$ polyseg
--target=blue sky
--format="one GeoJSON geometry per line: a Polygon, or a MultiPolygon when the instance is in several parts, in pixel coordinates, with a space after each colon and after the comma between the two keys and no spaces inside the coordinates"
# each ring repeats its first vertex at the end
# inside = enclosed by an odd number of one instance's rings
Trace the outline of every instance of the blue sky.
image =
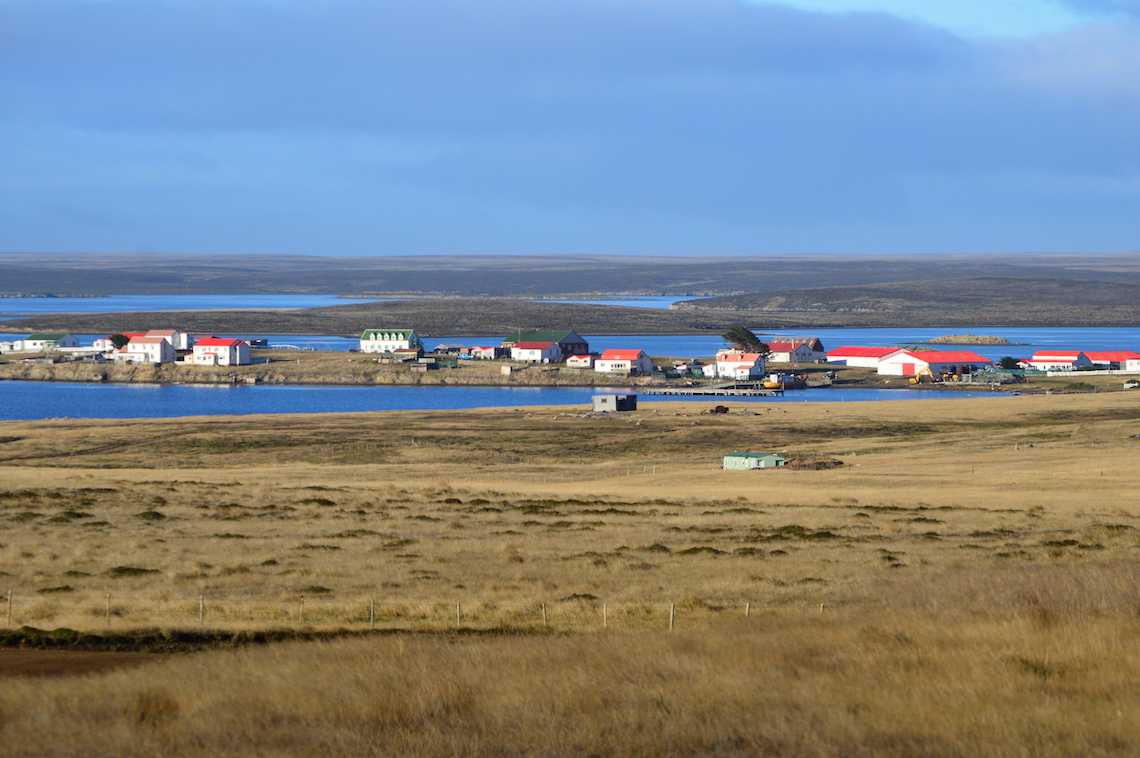
{"type": "Polygon", "coordinates": [[[610,253],[665,254],[911,253],[1134,250],[1140,248],[1140,0],[796,0],[786,3],[710,0],[0,0],[0,252],[132,251],[341,255],[610,253]]]}
{"type": "Polygon", "coordinates": [[[853,12],[881,12],[947,29],[957,34],[976,36],[1024,37],[1066,31],[1091,21],[1123,19],[1136,14],[1138,4],[1129,0],[957,0],[943,0],[939,2],[916,2],[912,0],[794,0],[786,5],[807,10],[836,13],[853,12]]]}

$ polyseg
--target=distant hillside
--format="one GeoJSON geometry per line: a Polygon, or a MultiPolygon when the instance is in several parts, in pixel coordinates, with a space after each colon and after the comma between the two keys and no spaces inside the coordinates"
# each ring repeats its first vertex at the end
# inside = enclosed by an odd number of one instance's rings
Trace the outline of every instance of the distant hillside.
{"type": "Polygon", "coordinates": [[[421,336],[504,336],[519,328],[572,328],[584,335],[688,333],[721,330],[736,318],[719,312],[710,318],[704,313],[618,306],[528,302],[518,300],[440,299],[382,302],[354,302],[344,305],[304,309],[272,310],[99,313],[63,314],[0,322],[0,331],[62,330],[77,333],[105,333],[167,328],[175,328],[195,333],[236,334],[304,334],[358,336],[365,328],[399,327],[416,329],[421,336]]]}
{"type": "Polygon", "coordinates": [[[1,253],[0,258],[0,295],[219,294],[255,294],[308,293],[383,296],[401,295],[424,296],[506,297],[607,294],[629,294],[695,296],[756,292],[776,293],[807,287],[858,286],[900,281],[955,279],[965,271],[980,277],[1040,277],[1115,281],[1140,279],[1140,257],[1135,254],[1067,255],[967,255],[855,256],[768,255],[751,257],[543,256],[314,257],[310,256],[145,254],[33,254],[1,253]]]}
{"type": "Polygon", "coordinates": [[[715,297],[696,302],[677,303],[673,308],[682,310],[709,309],[766,312],[771,311],[790,312],[812,311],[838,313],[917,311],[946,311],[964,309],[1038,309],[1044,307],[1140,307],[1140,283],[1062,279],[1003,277],[974,277],[966,278],[910,281],[850,286],[822,287],[715,297]]]}
{"type": "Polygon", "coordinates": [[[0,322],[0,331],[22,333],[57,330],[78,333],[101,333],[176,328],[199,334],[231,334],[264,335],[280,334],[357,336],[365,329],[389,326],[414,328],[424,337],[502,337],[519,328],[572,328],[584,335],[720,334],[730,325],[742,324],[758,331],[781,329],[810,329],[836,327],[916,327],[952,330],[1010,326],[1140,326],[1140,307],[1133,305],[1109,306],[1063,306],[1044,304],[1031,307],[998,307],[988,308],[929,306],[924,308],[833,311],[752,311],[696,308],[679,310],[480,299],[433,299],[392,302],[357,302],[339,306],[306,309],[63,314],[0,322]]]}

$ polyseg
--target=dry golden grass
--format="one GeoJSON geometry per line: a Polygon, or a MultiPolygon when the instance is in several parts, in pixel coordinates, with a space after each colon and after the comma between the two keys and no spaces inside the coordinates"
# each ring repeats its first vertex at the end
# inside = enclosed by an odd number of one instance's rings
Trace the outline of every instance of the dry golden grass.
{"type": "Polygon", "coordinates": [[[772,613],[722,622],[710,630],[481,639],[409,637],[303,644],[199,654],[140,669],[69,681],[8,681],[0,696],[5,719],[0,755],[145,756],[155,755],[630,756],[713,755],[740,756],[1011,756],[1135,755],[1140,748],[1140,651],[1135,618],[1078,614],[1047,620],[1032,615],[998,620],[955,613],[924,614],[886,610],[834,614],[772,613]]]}
{"type": "Polygon", "coordinates": [[[1131,395],[1115,394],[888,403],[731,404],[728,417],[701,415],[711,403],[656,403],[610,418],[584,418],[554,409],[116,421],[54,421],[0,424],[0,578],[14,591],[13,625],[104,631],[110,594],[110,630],[199,627],[199,596],[206,597],[206,629],[367,629],[373,599],[378,629],[446,632],[461,602],[464,628],[530,632],[499,637],[406,636],[203,654],[84,681],[19,682],[0,696],[6,755],[35,754],[37,725],[54,723],[52,754],[151,754],[646,755],[1112,755],[1136,753],[1140,623],[1140,527],[1134,494],[1140,477],[1140,410],[1131,395]],[[846,464],[833,470],[741,472],[719,470],[719,454],[739,447],[835,457],[846,464]]]}

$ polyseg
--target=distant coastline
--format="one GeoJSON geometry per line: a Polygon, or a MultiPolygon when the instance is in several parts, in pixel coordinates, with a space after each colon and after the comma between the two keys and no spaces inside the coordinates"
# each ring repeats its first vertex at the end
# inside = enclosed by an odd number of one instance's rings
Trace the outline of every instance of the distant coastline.
{"type": "Polygon", "coordinates": [[[1012,343],[1004,337],[985,335],[964,334],[966,335],[950,335],[933,338],[922,342],[914,343],[920,345],[974,345],[997,346],[1018,346],[1026,343],[1012,343]]]}
{"type": "Polygon", "coordinates": [[[0,293],[0,299],[75,299],[106,298],[110,295],[90,294],[49,293],[0,293]]]}

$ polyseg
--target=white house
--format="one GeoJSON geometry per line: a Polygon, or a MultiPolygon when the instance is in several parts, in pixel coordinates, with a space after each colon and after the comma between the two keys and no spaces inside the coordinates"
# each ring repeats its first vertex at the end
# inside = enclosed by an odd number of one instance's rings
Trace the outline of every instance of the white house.
{"type": "Polygon", "coordinates": [[[827,357],[828,362],[847,366],[875,368],[881,360],[896,353],[904,352],[904,348],[892,347],[879,347],[845,346],[828,352],[827,357]]]}
{"type": "Polygon", "coordinates": [[[200,365],[228,366],[235,365],[247,365],[251,363],[249,344],[243,340],[231,338],[205,337],[198,340],[193,347],[193,364],[200,365]]]}
{"type": "Polygon", "coordinates": [[[571,356],[566,359],[566,366],[569,368],[584,368],[589,369],[594,367],[595,361],[597,356],[593,354],[588,354],[584,355],[577,355],[571,356]]]}
{"type": "Polygon", "coordinates": [[[561,347],[555,342],[517,342],[510,348],[512,360],[528,362],[541,362],[545,363],[560,360],[562,354],[561,347]]]}
{"type": "Polygon", "coordinates": [[[880,360],[877,366],[877,373],[881,375],[914,376],[928,369],[934,374],[949,373],[967,373],[985,366],[992,365],[992,361],[971,351],[907,351],[903,350],[880,360]]]}
{"type": "Polygon", "coordinates": [[[53,350],[57,348],[70,348],[79,347],[79,340],[72,335],[65,333],[49,333],[45,332],[32,334],[22,340],[16,341],[16,348],[14,352],[40,352],[53,350]]]}
{"type": "Polygon", "coordinates": [[[809,340],[799,339],[766,343],[769,350],[769,361],[774,362],[792,363],[813,362],[827,360],[828,354],[824,349],[821,341],[816,337],[809,340]]]}
{"type": "Polygon", "coordinates": [[[642,350],[610,349],[603,352],[594,362],[594,371],[602,373],[651,373],[653,369],[652,361],[642,350]]]}
{"type": "Polygon", "coordinates": [[[185,351],[190,349],[193,345],[193,341],[189,335],[175,330],[151,330],[146,333],[146,337],[159,337],[167,340],[176,351],[185,351]]]}
{"type": "MultiPolygon", "coordinates": [[[[110,335],[94,340],[93,347],[99,350],[106,351],[110,351],[116,349],[113,343],[110,335]]],[[[146,333],[128,333],[124,332],[120,334],[128,340],[138,337],[146,336],[146,333]]]]}
{"type": "Polygon", "coordinates": [[[498,358],[502,356],[503,348],[495,346],[479,346],[470,348],[470,354],[473,359],[489,360],[498,358]]]}
{"type": "Polygon", "coordinates": [[[360,352],[371,353],[393,352],[399,349],[405,350],[412,349],[423,349],[423,344],[414,331],[409,329],[367,329],[362,334],[359,345],[360,352]]]}
{"type": "Polygon", "coordinates": [[[1093,363],[1086,354],[1080,351],[1037,351],[1026,363],[1027,368],[1043,371],[1067,371],[1079,368],[1091,368],[1093,363]]]}
{"type": "Polygon", "coordinates": [[[785,465],[785,460],[782,456],[772,453],[750,453],[737,451],[723,456],[722,468],[732,470],[747,470],[761,468],[772,468],[785,465]]]}
{"type": "Polygon", "coordinates": [[[111,355],[116,361],[128,361],[140,363],[162,364],[176,361],[176,352],[171,343],[164,337],[143,336],[132,338],[128,344],[111,355]]]}
{"type": "Polygon", "coordinates": [[[716,356],[716,368],[715,375],[719,377],[743,380],[762,377],[765,372],[765,359],[761,353],[744,353],[732,351],[719,351],[716,356]]]}

